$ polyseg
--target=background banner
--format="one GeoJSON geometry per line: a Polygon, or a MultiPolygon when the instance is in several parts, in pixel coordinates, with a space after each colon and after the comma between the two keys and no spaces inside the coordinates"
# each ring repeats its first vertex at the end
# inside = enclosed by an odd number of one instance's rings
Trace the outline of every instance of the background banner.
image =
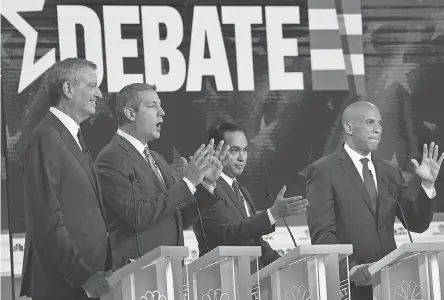
{"type": "MultiPolygon", "coordinates": [[[[410,158],[419,158],[423,143],[434,141],[444,147],[444,5],[442,0],[352,0],[206,1],[78,0],[15,0],[2,2],[1,58],[2,76],[2,99],[5,109],[4,127],[7,153],[2,152],[2,229],[18,233],[24,233],[22,173],[20,155],[26,135],[37,125],[49,108],[48,95],[42,83],[45,71],[55,62],[70,56],[86,57],[97,64],[103,98],[98,105],[98,114],[81,125],[85,140],[93,157],[109,142],[117,127],[113,111],[116,92],[127,83],[144,82],[157,85],[166,114],[161,138],[149,145],[161,153],[171,165],[180,170],[180,156],[189,157],[201,143],[207,141],[206,130],[212,124],[223,121],[234,121],[244,128],[250,143],[248,162],[240,181],[252,194],[259,209],[265,209],[272,205],[262,190],[267,187],[274,196],[283,185],[287,185],[287,194],[305,194],[305,167],[321,157],[335,150],[344,137],[340,120],[343,108],[358,99],[364,99],[377,105],[382,113],[384,125],[383,137],[377,154],[381,157],[398,163],[408,181],[414,177],[410,158]],[[10,229],[7,223],[6,200],[11,206],[10,229]]],[[[288,219],[292,226],[306,226],[305,215],[301,214],[288,219]]],[[[436,187],[438,195],[444,195],[444,175],[440,174],[436,187]]],[[[444,211],[443,200],[437,210],[444,211]]],[[[435,219],[439,221],[443,217],[437,212],[435,219]]]]}

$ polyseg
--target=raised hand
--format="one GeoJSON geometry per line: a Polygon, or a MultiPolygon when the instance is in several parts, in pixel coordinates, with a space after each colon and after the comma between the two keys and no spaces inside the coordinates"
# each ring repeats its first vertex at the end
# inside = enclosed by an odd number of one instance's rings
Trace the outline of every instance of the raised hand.
{"type": "Polygon", "coordinates": [[[420,165],[415,159],[411,160],[415,168],[415,172],[421,179],[423,185],[427,188],[433,188],[436,180],[438,176],[441,165],[444,159],[444,153],[442,153],[438,160],[438,153],[439,147],[433,141],[430,145],[430,148],[427,147],[427,144],[424,144],[423,149],[423,155],[422,160],[420,165]]]}
{"type": "Polygon", "coordinates": [[[269,209],[274,219],[277,220],[283,218],[302,212],[306,210],[306,206],[309,204],[307,199],[305,199],[301,196],[295,196],[287,198],[283,197],[286,190],[285,184],[276,198],[274,205],[269,209]]]}
{"type": "Polygon", "coordinates": [[[184,158],[182,156],[181,158],[183,165],[183,169],[184,177],[186,178],[195,186],[199,185],[203,179],[205,173],[212,167],[211,162],[214,152],[213,148],[214,144],[214,140],[211,140],[209,144],[206,146],[203,144],[197,149],[193,156],[191,156],[189,162],[184,158]]]}
{"type": "Polygon", "coordinates": [[[215,151],[212,159],[210,159],[211,168],[206,172],[203,180],[210,185],[214,185],[220,176],[225,166],[232,157],[229,152],[230,146],[228,145],[223,146],[225,141],[221,140],[218,145],[215,151]]]}

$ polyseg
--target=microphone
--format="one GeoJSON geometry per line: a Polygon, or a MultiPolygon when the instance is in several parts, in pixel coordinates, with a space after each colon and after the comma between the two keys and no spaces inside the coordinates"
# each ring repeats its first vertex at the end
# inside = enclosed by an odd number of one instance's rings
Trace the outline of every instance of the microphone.
{"type": "MultiPolygon", "coordinates": [[[[294,237],[286,221],[285,222],[285,218],[282,218],[283,221],[290,235],[292,240],[295,247],[298,247],[294,237]]],[[[265,194],[272,200],[273,200],[274,203],[275,201],[275,200],[267,190],[264,190],[265,194]]]]}
{"type": "Polygon", "coordinates": [[[395,196],[395,193],[392,192],[389,187],[388,191],[391,196],[395,199],[400,210],[403,221],[404,221],[405,227],[408,233],[409,238],[411,243],[413,243],[413,241],[411,235],[406,218],[405,217],[403,210],[398,200],[395,196]]]}
{"type": "Polygon", "coordinates": [[[136,239],[136,244],[139,255],[140,258],[142,255],[140,248],[139,242],[138,221],[139,207],[137,204],[137,202],[135,196],[135,191],[134,184],[136,180],[135,176],[132,172],[130,175],[129,173],[129,180],[132,186],[133,199],[134,203],[134,223],[136,239]]]}

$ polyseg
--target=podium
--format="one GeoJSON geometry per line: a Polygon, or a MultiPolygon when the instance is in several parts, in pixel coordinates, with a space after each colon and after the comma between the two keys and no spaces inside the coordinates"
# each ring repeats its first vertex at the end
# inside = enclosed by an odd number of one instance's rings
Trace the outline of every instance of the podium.
{"type": "Polygon", "coordinates": [[[369,267],[369,271],[372,276],[373,294],[374,299],[382,300],[389,299],[410,299],[433,300],[441,300],[444,295],[441,289],[440,274],[440,269],[438,255],[444,251],[444,242],[420,242],[416,243],[408,243],[403,245],[369,267]]]}
{"type": "Polygon", "coordinates": [[[101,297],[100,300],[166,300],[183,299],[183,280],[182,267],[183,259],[189,256],[189,251],[188,247],[180,246],[159,246],[143,256],[114,272],[107,280],[112,288],[110,293],[101,297]]]}
{"type": "Polygon", "coordinates": [[[353,253],[353,249],[352,245],[346,244],[340,244],[336,245],[301,245],[287,253],[283,256],[261,270],[256,274],[252,275],[252,280],[259,280],[260,284],[260,291],[261,299],[280,300],[339,300],[348,297],[349,293],[348,266],[348,256],[353,253]]]}
{"type": "Polygon", "coordinates": [[[188,300],[219,300],[242,299],[252,299],[252,287],[250,263],[261,256],[261,246],[219,246],[183,268],[186,274],[188,287],[188,300]]]}

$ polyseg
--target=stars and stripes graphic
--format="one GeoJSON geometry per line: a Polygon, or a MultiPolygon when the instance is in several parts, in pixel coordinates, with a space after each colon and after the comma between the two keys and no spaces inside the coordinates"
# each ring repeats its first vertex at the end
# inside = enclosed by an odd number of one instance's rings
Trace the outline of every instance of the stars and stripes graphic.
{"type": "Polygon", "coordinates": [[[351,94],[360,95],[365,95],[365,79],[363,46],[361,1],[357,0],[308,0],[308,9],[310,36],[310,49],[313,90],[348,90],[351,94]]]}

